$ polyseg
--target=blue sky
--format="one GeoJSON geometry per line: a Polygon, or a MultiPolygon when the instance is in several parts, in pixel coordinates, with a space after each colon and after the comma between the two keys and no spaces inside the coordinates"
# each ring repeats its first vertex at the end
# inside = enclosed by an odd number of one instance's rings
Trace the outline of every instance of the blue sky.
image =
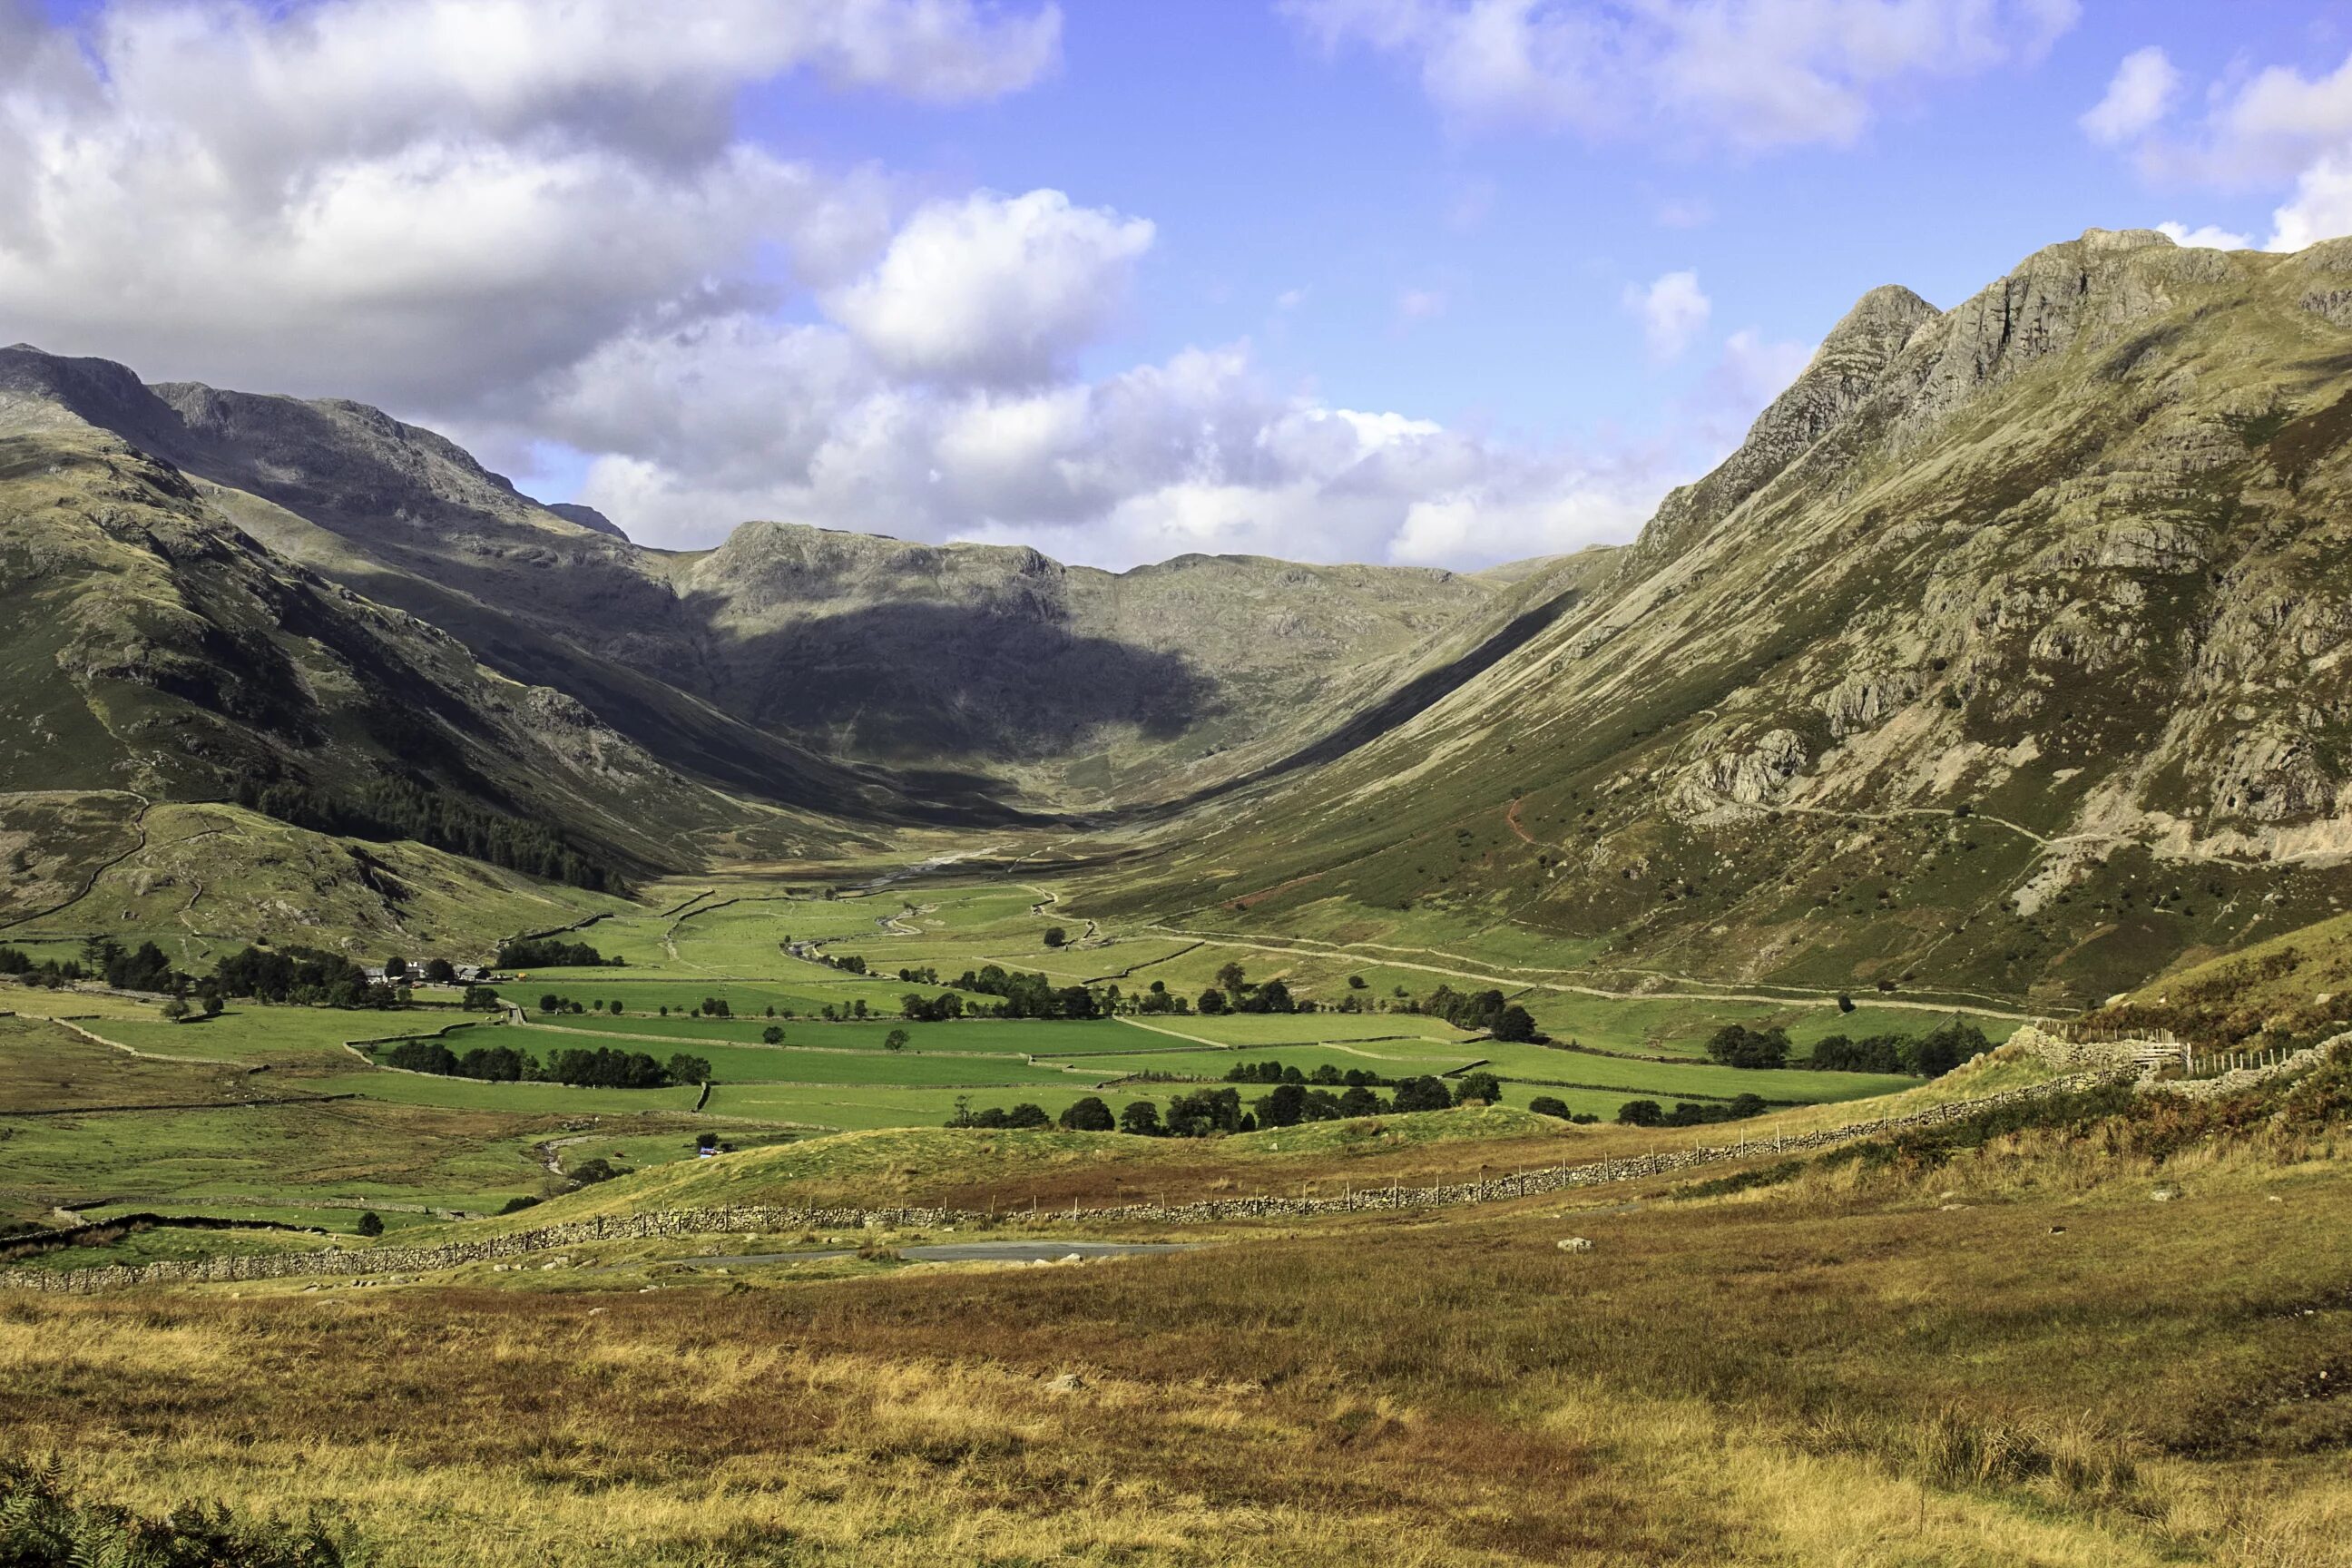
{"type": "Polygon", "coordinates": [[[1894,281],[1949,307],[2038,247],[2096,226],[2172,225],[2197,242],[2288,247],[2352,227],[2352,12],[2322,3],[2058,0],[701,0],[688,12],[610,0],[0,1],[0,333],[123,360],[148,376],[371,400],[450,433],[548,499],[585,499],[652,543],[698,548],[754,515],[927,538],[1035,543],[1062,557],[1118,566],[1193,549],[1464,566],[1630,536],[1664,490],[1716,461],[1855,296],[1894,281]]]}
{"type": "Polygon", "coordinates": [[[1122,333],[1092,354],[1094,369],[1245,335],[1284,379],[1310,382],[1337,400],[1547,437],[1613,418],[1641,420],[1705,374],[1694,359],[1660,372],[1646,364],[1639,322],[1617,306],[1622,288],[1678,269],[1696,270],[1717,326],[1810,343],[1869,287],[1901,282],[1948,308],[2037,247],[2095,226],[2211,225],[2261,236],[2281,193],[2273,185],[2223,191],[2143,178],[2077,127],[2128,52],[2158,42],[2192,79],[2218,79],[2251,61],[2335,68],[2352,53],[2352,10],[2329,5],[2166,1],[2088,6],[2037,68],[2000,69],[1893,97],[1854,145],[1744,153],[1453,124],[1423,97],[1410,69],[1355,49],[1328,58],[1268,4],[1205,0],[1169,6],[1080,0],[1065,7],[1063,69],[1040,86],[988,105],[926,114],[868,98],[824,97],[796,85],[756,96],[746,121],[780,143],[928,173],[942,189],[1060,187],[1076,201],[1149,216],[1160,228],[1122,333]],[[1443,296],[1438,315],[1407,322],[1398,300],[1414,290],[1443,296]]]}

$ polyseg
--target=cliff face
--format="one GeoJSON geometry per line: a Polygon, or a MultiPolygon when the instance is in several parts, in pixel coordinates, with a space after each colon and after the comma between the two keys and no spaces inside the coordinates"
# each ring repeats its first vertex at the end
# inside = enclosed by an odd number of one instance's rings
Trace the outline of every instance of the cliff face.
{"type": "Polygon", "coordinates": [[[1575,612],[1415,723],[1276,798],[1178,864],[1171,884],[1234,861],[1253,865],[1246,890],[1345,865],[1248,912],[1277,929],[1308,904],[1448,911],[1473,923],[1504,919],[1696,973],[1919,982],[2092,999],[2202,943],[2241,941],[2352,892],[2352,714],[2341,665],[2352,626],[2352,336],[2341,321],[2352,241],[2284,257],[2179,249],[2154,232],[2092,233],[2037,253],[1979,294],[1940,315],[1901,289],[1867,295],[1721,468],[1675,496],[1575,612]],[[1535,844],[1496,831],[1512,798],[1535,844]]]}

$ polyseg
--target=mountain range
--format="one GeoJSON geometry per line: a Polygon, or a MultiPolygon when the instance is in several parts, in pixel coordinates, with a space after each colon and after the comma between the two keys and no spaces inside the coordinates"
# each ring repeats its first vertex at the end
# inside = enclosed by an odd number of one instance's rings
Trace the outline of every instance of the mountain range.
{"type": "Polygon", "coordinates": [[[1179,926],[1323,941],[1475,940],[1535,969],[1947,991],[2070,1007],[2129,986],[2179,958],[2255,940],[2339,908],[2352,842],[2352,765],[2341,661],[2352,624],[2346,446],[2352,437],[2352,240],[2286,256],[2183,248],[2154,231],[2095,231],[2042,250],[1949,311],[1896,287],[1866,293],[1722,465],[1669,497],[1634,542],[1478,574],[1196,555],[1112,574],[1012,547],[924,544],[763,520],[701,552],[645,549],[589,508],[538,503],[442,437],[361,405],[225,392],[21,347],[0,353],[0,791],[241,802],[305,827],[409,837],[591,886],[701,865],[719,842],[751,855],[933,827],[1050,835],[1090,870],[1089,903],[1179,926]]]}

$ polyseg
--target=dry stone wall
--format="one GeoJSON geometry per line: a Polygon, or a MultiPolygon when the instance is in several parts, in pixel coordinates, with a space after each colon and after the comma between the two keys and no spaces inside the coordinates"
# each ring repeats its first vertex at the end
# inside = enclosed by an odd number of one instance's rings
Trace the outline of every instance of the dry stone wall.
{"type": "Polygon", "coordinates": [[[233,1256],[99,1268],[0,1270],[0,1288],[79,1293],[154,1284],[213,1283],[317,1277],[415,1275],[604,1242],[817,1230],[968,1226],[1016,1219],[1024,1226],[1100,1224],[1162,1227],[1383,1211],[1411,1211],[1501,1200],[1661,1175],[1736,1159],[1814,1150],[1892,1132],[1937,1126],[2006,1104],[2089,1088],[2122,1077],[2111,1068],[1938,1106],[1906,1117],[1879,1119],[1831,1129],[1545,1168],[1471,1182],[1410,1187],[1391,1184],[1322,1197],[1266,1195],[1024,1212],[1012,1215],[937,1207],[737,1205],[593,1218],[438,1246],[341,1248],[294,1254],[233,1256]]]}

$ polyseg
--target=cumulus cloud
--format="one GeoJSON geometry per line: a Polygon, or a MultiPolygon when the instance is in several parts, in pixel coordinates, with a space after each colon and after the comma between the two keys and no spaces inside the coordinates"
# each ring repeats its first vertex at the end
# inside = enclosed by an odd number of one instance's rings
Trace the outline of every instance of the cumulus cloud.
{"type": "MultiPolygon", "coordinates": [[[[1393,410],[1348,408],[1268,384],[1244,342],[1171,353],[1118,374],[1082,378],[1156,237],[1150,222],[1045,190],[919,195],[885,170],[823,168],[747,136],[737,122],[742,93],[782,75],[924,101],[966,101],[1015,90],[1055,68],[1060,16],[1051,5],[978,0],[721,0],[660,9],[625,0],[123,0],[63,28],[25,0],[0,0],[0,305],[16,332],[58,350],[121,358],[151,376],[367,399],[513,456],[547,447],[585,471],[579,495],[652,543],[709,546],[747,518],[773,517],[923,537],[1016,540],[1112,566],[1195,550],[1472,565],[1625,535],[1706,457],[1684,437],[1594,451],[1509,443],[1393,410]]],[[[1688,339],[1706,314],[1695,281],[1655,300],[1662,328],[1688,339]]],[[[1718,397],[1760,404],[1757,377],[1723,368],[1718,397]]],[[[1400,301],[1408,316],[1439,308],[1434,292],[1400,301]]]]}
{"type": "Polygon", "coordinates": [[[969,0],[712,0],[682,9],[603,0],[340,0],[295,8],[220,0],[108,6],[74,32],[35,22],[17,5],[0,75],[0,310],[51,342],[127,358],[150,374],[204,376],[285,390],[344,392],[417,408],[463,411],[570,363],[646,318],[730,307],[785,287],[827,285],[865,268],[891,231],[892,191],[873,173],[824,174],[738,139],[733,107],[743,88],[792,71],[923,100],[989,98],[1036,79],[1058,57],[1058,12],[982,7],[969,0]]]}
{"type": "Polygon", "coordinates": [[[2327,153],[2298,175],[2294,198],[2273,213],[2273,231],[2267,247],[2281,251],[2299,250],[2320,240],[2352,234],[2352,145],[2343,150],[2327,153]]]}
{"type": "Polygon", "coordinates": [[[2116,145],[2146,132],[2162,119],[2178,95],[2181,76],[2161,47],[2150,46],[2133,52],[2121,62],[2102,100],[2080,117],[2080,123],[2092,140],[2105,145],[2116,145]]]}
{"type": "Polygon", "coordinates": [[[872,274],[826,296],[826,308],[889,367],[912,375],[994,383],[1036,382],[1053,375],[1070,351],[1094,338],[1123,298],[1132,265],[1152,243],[1153,225],[1144,220],[1073,205],[1062,192],[1040,189],[1012,199],[986,192],[924,206],[899,230],[872,274]]]}
{"type": "Polygon", "coordinates": [[[2034,64],[2079,16],[2079,0],[1654,0],[1636,5],[1598,7],[1577,0],[1285,0],[1284,10],[1307,37],[1328,51],[1356,44],[1417,67],[1424,92],[1446,115],[1465,125],[1522,124],[1601,139],[1652,136],[1696,148],[1721,146],[1753,152],[1805,144],[1848,145],[1859,137],[1880,108],[1934,79],[1968,77],[2003,66],[2034,64]]]}
{"type": "Polygon", "coordinates": [[[791,328],[750,318],[642,342],[585,368],[562,405],[565,437],[602,451],[580,493],[651,543],[708,545],[742,519],[760,517],[869,529],[917,537],[1033,544],[1070,559],[1118,567],[1192,551],[1467,565],[1562,550],[1631,532],[1685,470],[1675,454],[1638,449],[1606,457],[1518,449],[1396,412],[1344,409],[1281,394],[1260,376],[1244,344],[1187,352],[1093,382],[1032,387],[908,385],[858,368],[864,349],[839,327],[791,328]],[[778,410],[771,439],[760,445],[760,407],[778,410]],[[747,374],[709,373],[735,361],[747,374]]]}
{"type": "MultiPolygon", "coordinates": [[[[2208,108],[2195,121],[2174,127],[2162,111],[2118,113],[2103,140],[2126,147],[2145,176],[2169,184],[2195,184],[2234,192],[2292,184],[2292,195],[2273,211],[2267,249],[2292,250],[2352,231],[2352,56],[2331,71],[2314,76],[2291,67],[2274,66],[2217,85],[2208,95],[2208,108]]],[[[2251,239],[2213,226],[2187,231],[2169,224],[2161,226],[2182,242],[2230,247],[2251,239]]],[[[2142,50],[2126,61],[2108,96],[2115,101],[2133,61],[2157,51],[2142,50]]]]}
{"type": "Polygon", "coordinates": [[[2250,247],[2253,242],[2249,236],[2223,229],[2217,226],[2208,225],[2193,228],[2176,221],[2165,221],[2156,226],[2178,245],[2188,247],[2224,249],[2239,249],[2250,247]]]}
{"type": "Polygon", "coordinates": [[[1648,352],[1654,363],[1664,363],[1678,359],[1707,321],[1712,309],[1711,300],[1700,289],[1695,271],[1680,270],[1664,274],[1646,286],[1628,285],[1622,293],[1622,304],[1641,321],[1648,352]]]}

